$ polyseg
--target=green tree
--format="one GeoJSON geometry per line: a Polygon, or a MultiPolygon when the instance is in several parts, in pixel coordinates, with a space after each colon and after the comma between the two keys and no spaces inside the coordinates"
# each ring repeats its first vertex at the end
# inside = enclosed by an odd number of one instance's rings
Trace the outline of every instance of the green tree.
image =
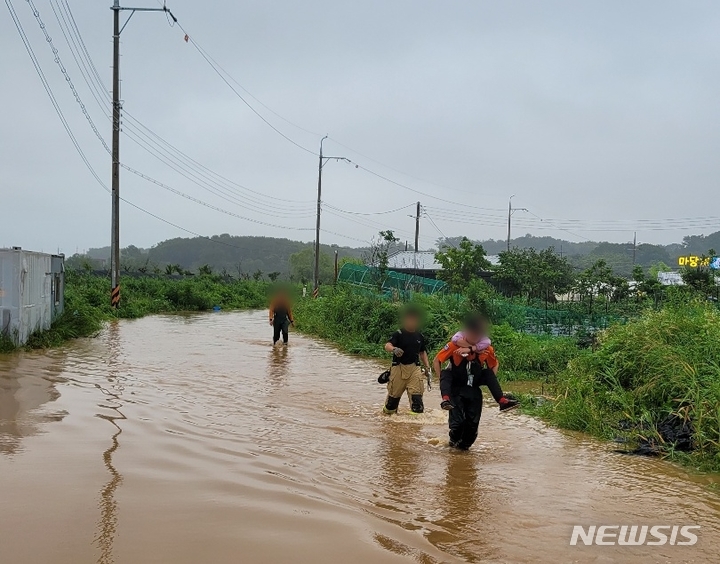
{"type": "Polygon", "coordinates": [[[387,277],[390,251],[390,249],[400,241],[394,234],[393,230],[379,231],[378,237],[374,238],[370,247],[365,256],[365,264],[369,267],[373,285],[381,290],[387,277]]]}
{"type": "Polygon", "coordinates": [[[603,296],[607,299],[611,296],[617,284],[618,280],[613,271],[604,259],[600,259],[587,269],[582,272],[575,280],[574,289],[581,297],[581,302],[587,297],[589,308],[589,314],[593,313],[594,300],[596,296],[603,296]]]}
{"type": "Polygon", "coordinates": [[[270,282],[275,282],[279,277],[281,273],[276,271],[275,272],[271,272],[268,274],[268,278],[272,281],[270,282]]]}
{"type": "Polygon", "coordinates": [[[495,269],[495,274],[494,278],[501,291],[508,296],[523,295],[529,302],[532,298],[543,299],[546,303],[555,299],[555,294],[566,292],[572,285],[574,281],[573,268],[567,258],[558,256],[552,247],[538,252],[534,248],[522,249],[516,248],[509,251],[501,252],[499,256],[500,263],[495,269]]]}
{"type": "MultiPolygon", "coordinates": [[[[304,249],[291,255],[289,259],[291,280],[303,283],[307,283],[314,279],[314,250],[312,246],[306,246],[304,249]]],[[[321,252],[319,258],[320,282],[324,284],[332,283],[334,276],[334,271],[333,260],[331,256],[325,253],[321,252]]]]}
{"type": "Polygon", "coordinates": [[[657,277],[657,269],[653,275],[653,268],[651,267],[649,275],[646,275],[645,271],[642,266],[636,265],[633,269],[632,279],[635,283],[634,293],[637,301],[639,301],[644,298],[653,297],[662,287],[657,277]]]}
{"type": "Polygon", "coordinates": [[[459,293],[466,289],[472,280],[476,279],[482,271],[486,271],[491,268],[491,264],[486,258],[486,254],[482,245],[474,243],[464,236],[458,245],[436,253],[435,258],[442,268],[438,273],[438,278],[448,283],[452,291],[459,293]]]}
{"type": "Polygon", "coordinates": [[[668,272],[672,271],[672,268],[662,261],[659,261],[652,264],[649,269],[649,276],[654,279],[658,281],[658,274],[662,272],[668,272]]]}
{"type": "Polygon", "coordinates": [[[716,255],[715,250],[711,248],[707,254],[701,255],[699,263],[696,267],[684,267],[681,271],[681,275],[684,283],[697,291],[707,295],[712,293],[716,288],[715,271],[709,268],[709,262],[710,258],[716,255]]]}

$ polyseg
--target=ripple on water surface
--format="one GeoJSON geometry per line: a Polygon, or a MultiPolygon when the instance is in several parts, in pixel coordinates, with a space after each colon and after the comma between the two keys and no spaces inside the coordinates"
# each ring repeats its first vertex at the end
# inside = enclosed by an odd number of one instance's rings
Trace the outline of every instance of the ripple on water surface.
{"type": "Polygon", "coordinates": [[[518,413],[500,414],[491,402],[486,403],[478,441],[469,453],[452,452],[447,443],[446,413],[440,410],[436,389],[427,395],[427,412],[411,415],[404,399],[397,417],[380,414],[385,390],[374,381],[382,364],[343,355],[328,345],[293,334],[289,347],[271,348],[265,312],[155,317],[112,324],[98,339],[76,341],[60,350],[0,357],[0,486],[3,503],[0,531],[3,562],[103,563],[292,562],[492,562],[713,562],[719,549],[720,504],[711,477],[693,475],[663,461],[619,456],[608,446],[571,433],[560,433],[518,413]],[[570,547],[572,525],[697,524],[703,526],[697,547],[570,547]]]}

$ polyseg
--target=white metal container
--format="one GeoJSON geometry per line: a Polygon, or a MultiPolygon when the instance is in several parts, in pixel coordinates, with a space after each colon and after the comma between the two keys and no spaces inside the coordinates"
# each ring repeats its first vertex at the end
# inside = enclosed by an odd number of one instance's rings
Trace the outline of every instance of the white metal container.
{"type": "Polygon", "coordinates": [[[0,332],[11,338],[18,345],[25,344],[33,332],[49,329],[56,318],[62,313],[64,306],[64,262],[61,256],[25,251],[18,248],[0,250],[0,332]]]}

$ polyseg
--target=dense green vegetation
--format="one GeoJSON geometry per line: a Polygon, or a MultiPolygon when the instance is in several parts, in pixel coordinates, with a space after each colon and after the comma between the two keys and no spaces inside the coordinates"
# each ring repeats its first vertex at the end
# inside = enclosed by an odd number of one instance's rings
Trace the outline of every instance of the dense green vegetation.
{"type": "Polygon", "coordinates": [[[659,311],[647,310],[640,317],[625,324],[614,325],[600,335],[596,350],[582,351],[571,360],[566,369],[554,374],[552,381],[556,395],[554,401],[542,404],[532,411],[562,427],[586,432],[608,439],[623,437],[633,446],[640,442],[655,442],[659,451],[705,469],[720,471],[720,332],[720,313],[715,306],[703,301],[691,299],[668,305],[659,311]],[[658,430],[658,425],[669,417],[686,423],[692,430],[693,453],[680,453],[658,430]]]}
{"type": "MultiPolygon", "coordinates": [[[[206,265],[214,272],[229,275],[235,278],[252,278],[254,274],[259,273],[264,276],[276,271],[285,279],[289,278],[291,271],[290,257],[295,254],[313,252],[313,244],[279,238],[223,235],[209,237],[177,238],[164,241],[147,250],[131,246],[121,250],[121,268],[127,272],[142,272],[158,274],[164,273],[167,266],[172,266],[174,271],[193,272],[206,265]]],[[[92,270],[104,270],[109,263],[110,251],[108,247],[97,249],[90,249],[87,254],[70,256],[66,261],[69,269],[83,269],[87,265],[92,270]]],[[[364,250],[322,244],[321,250],[330,262],[336,249],[341,257],[359,258],[364,250]]],[[[332,273],[332,264],[324,273],[332,273]]]]}
{"type": "MultiPolygon", "coordinates": [[[[149,272],[156,269],[162,273],[168,265],[178,266],[184,270],[194,272],[203,265],[208,265],[217,273],[225,272],[235,277],[249,277],[258,272],[265,274],[278,271],[281,277],[287,279],[293,274],[299,281],[302,276],[308,280],[306,268],[304,275],[291,271],[290,256],[304,251],[307,255],[313,244],[279,238],[261,237],[238,237],[225,234],[210,237],[178,238],[162,242],[149,249],[141,249],[131,246],[122,250],[124,269],[130,271],[142,268],[149,272]]],[[[686,236],[682,242],[665,245],[639,243],[633,251],[633,243],[575,242],[549,237],[523,236],[512,239],[511,248],[533,249],[538,253],[551,249],[557,254],[567,259],[575,271],[585,270],[601,259],[618,275],[628,278],[637,264],[647,270],[661,263],[676,268],[678,256],[700,255],[710,249],[720,249],[720,231],[707,235],[686,236]]],[[[68,258],[69,268],[82,268],[86,262],[98,270],[104,269],[109,261],[109,246],[68,258]]],[[[337,249],[339,256],[360,259],[368,254],[369,248],[353,248],[322,245],[323,256],[331,259],[337,249]]],[[[507,241],[490,239],[475,242],[482,246],[488,255],[498,255],[507,249],[507,241]]],[[[462,240],[460,236],[437,241],[438,249],[458,247],[462,240]]],[[[326,259],[323,274],[326,278],[332,272],[326,259]]],[[[392,250],[399,250],[399,245],[392,250]]]]}
{"type": "MultiPolygon", "coordinates": [[[[717,306],[689,288],[676,288],[667,304],[657,310],[649,300],[633,319],[613,325],[596,336],[578,335],[574,338],[527,334],[514,328],[515,319],[492,303],[493,292],[477,280],[468,290],[467,296],[417,296],[413,299],[427,311],[424,330],[434,354],[458,328],[464,313],[480,309],[488,312],[495,321],[492,339],[502,366],[500,374],[502,380],[543,380],[551,396],[540,398],[528,396],[522,398],[526,410],[559,427],[586,432],[605,439],[622,439],[630,450],[642,444],[651,444],[653,451],[704,469],[720,471],[720,315],[717,306]],[[692,452],[681,452],[663,433],[662,426],[669,419],[690,429],[692,452]]],[[[396,328],[401,304],[389,301],[372,292],[359,292],[354,288],[339,286],[333,289],[328,288],[319,300],[303,300],[296,309],[297,325],[303,331],[334,342],[347,352],[386,358],[382,345],[396,328]]]]}
{"type": "MultiPolygon", "coordinates": [[[[389,301],[372,292],[359,292],[354,288],[341,285],[335,288],[327,288],[319,300],[303,300],[296,305],[296,324],[300,330],[335,343],[347,352],[366,356],[387,357],[382,347],[397,328],[401,304],[389,301]]],[[[517,331],[500,316],[495,319],[498,323],[494,330],[493,338],[503,370],[501,375],[505,379],[544,380],[564,368],[577,350],[577,341],[571,338],[524,334],[517,331]]],[[[481,301],[453,296],[421,296],[415,296],[414,300],[426,313],[423,332],[428,340],[431,354],[436,353],[460,327],[463,318],[469,311],[486,308],[481,301]]]]}
{"type": "MultiPolygon", "coordinates": [[[[149,314],[210,310],[217,305],[223,309],[249,309],[266,307],[270,284],[253,280],[235,280],[217,275],[208,274],[182,278],[165,276],[122,277],[122,306],[116,311],[109,306],[110,282],[108,278],[96,276],[85,271],[66,271],[65,312],[49,331],[43,331],[32,335],[26,346],[27,349],[58,346],[68,339],[93,335],[100,330],[104,321],[115,318],[138,318],[149,314]]],[[[16,347],[6,338],[0,341],[0,352],[10,352],[16,347]]]]}

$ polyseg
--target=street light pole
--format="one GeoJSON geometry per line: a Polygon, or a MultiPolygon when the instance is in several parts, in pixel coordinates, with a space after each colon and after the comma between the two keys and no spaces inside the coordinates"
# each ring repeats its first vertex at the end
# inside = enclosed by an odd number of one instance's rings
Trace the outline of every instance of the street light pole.
{"type": "Polygon", "coordinates": [[[112,120],[113,124],[111,158],[112,156],[112,184],[111,195],[112,199],[111,238],[111,304],[112,308],[118,308],[120,303],[120,221],[119,217],[120,205],[120,166],[119,153],[121,114],[122,106],[120,98],[120,36],[130,19],[136,11],[147,12],[165,12],[177,23],[177,19],[164,4],[162,8],[128,8],[120,6],[119,0],[114,0],[113,7],[113,53],[113,113],[112,120]],[[130,15],[124,24],[120,26],[120,11],[130,11],[130,15]]]}
{"type": "Polygon", "coordinates": [[[320,257],[320,228],[322,199],[322,171],[324,166],[328,160],[342,160],[351,162],[348,158],[335,156],[329,157],[323,156],[323,141],[329,137],[327,135],[321,139],[319,156],[318,177],[317,204],[316,227],[314,273],[314,278],[313,297],[317,297],[319,293],[320,257]]]}

